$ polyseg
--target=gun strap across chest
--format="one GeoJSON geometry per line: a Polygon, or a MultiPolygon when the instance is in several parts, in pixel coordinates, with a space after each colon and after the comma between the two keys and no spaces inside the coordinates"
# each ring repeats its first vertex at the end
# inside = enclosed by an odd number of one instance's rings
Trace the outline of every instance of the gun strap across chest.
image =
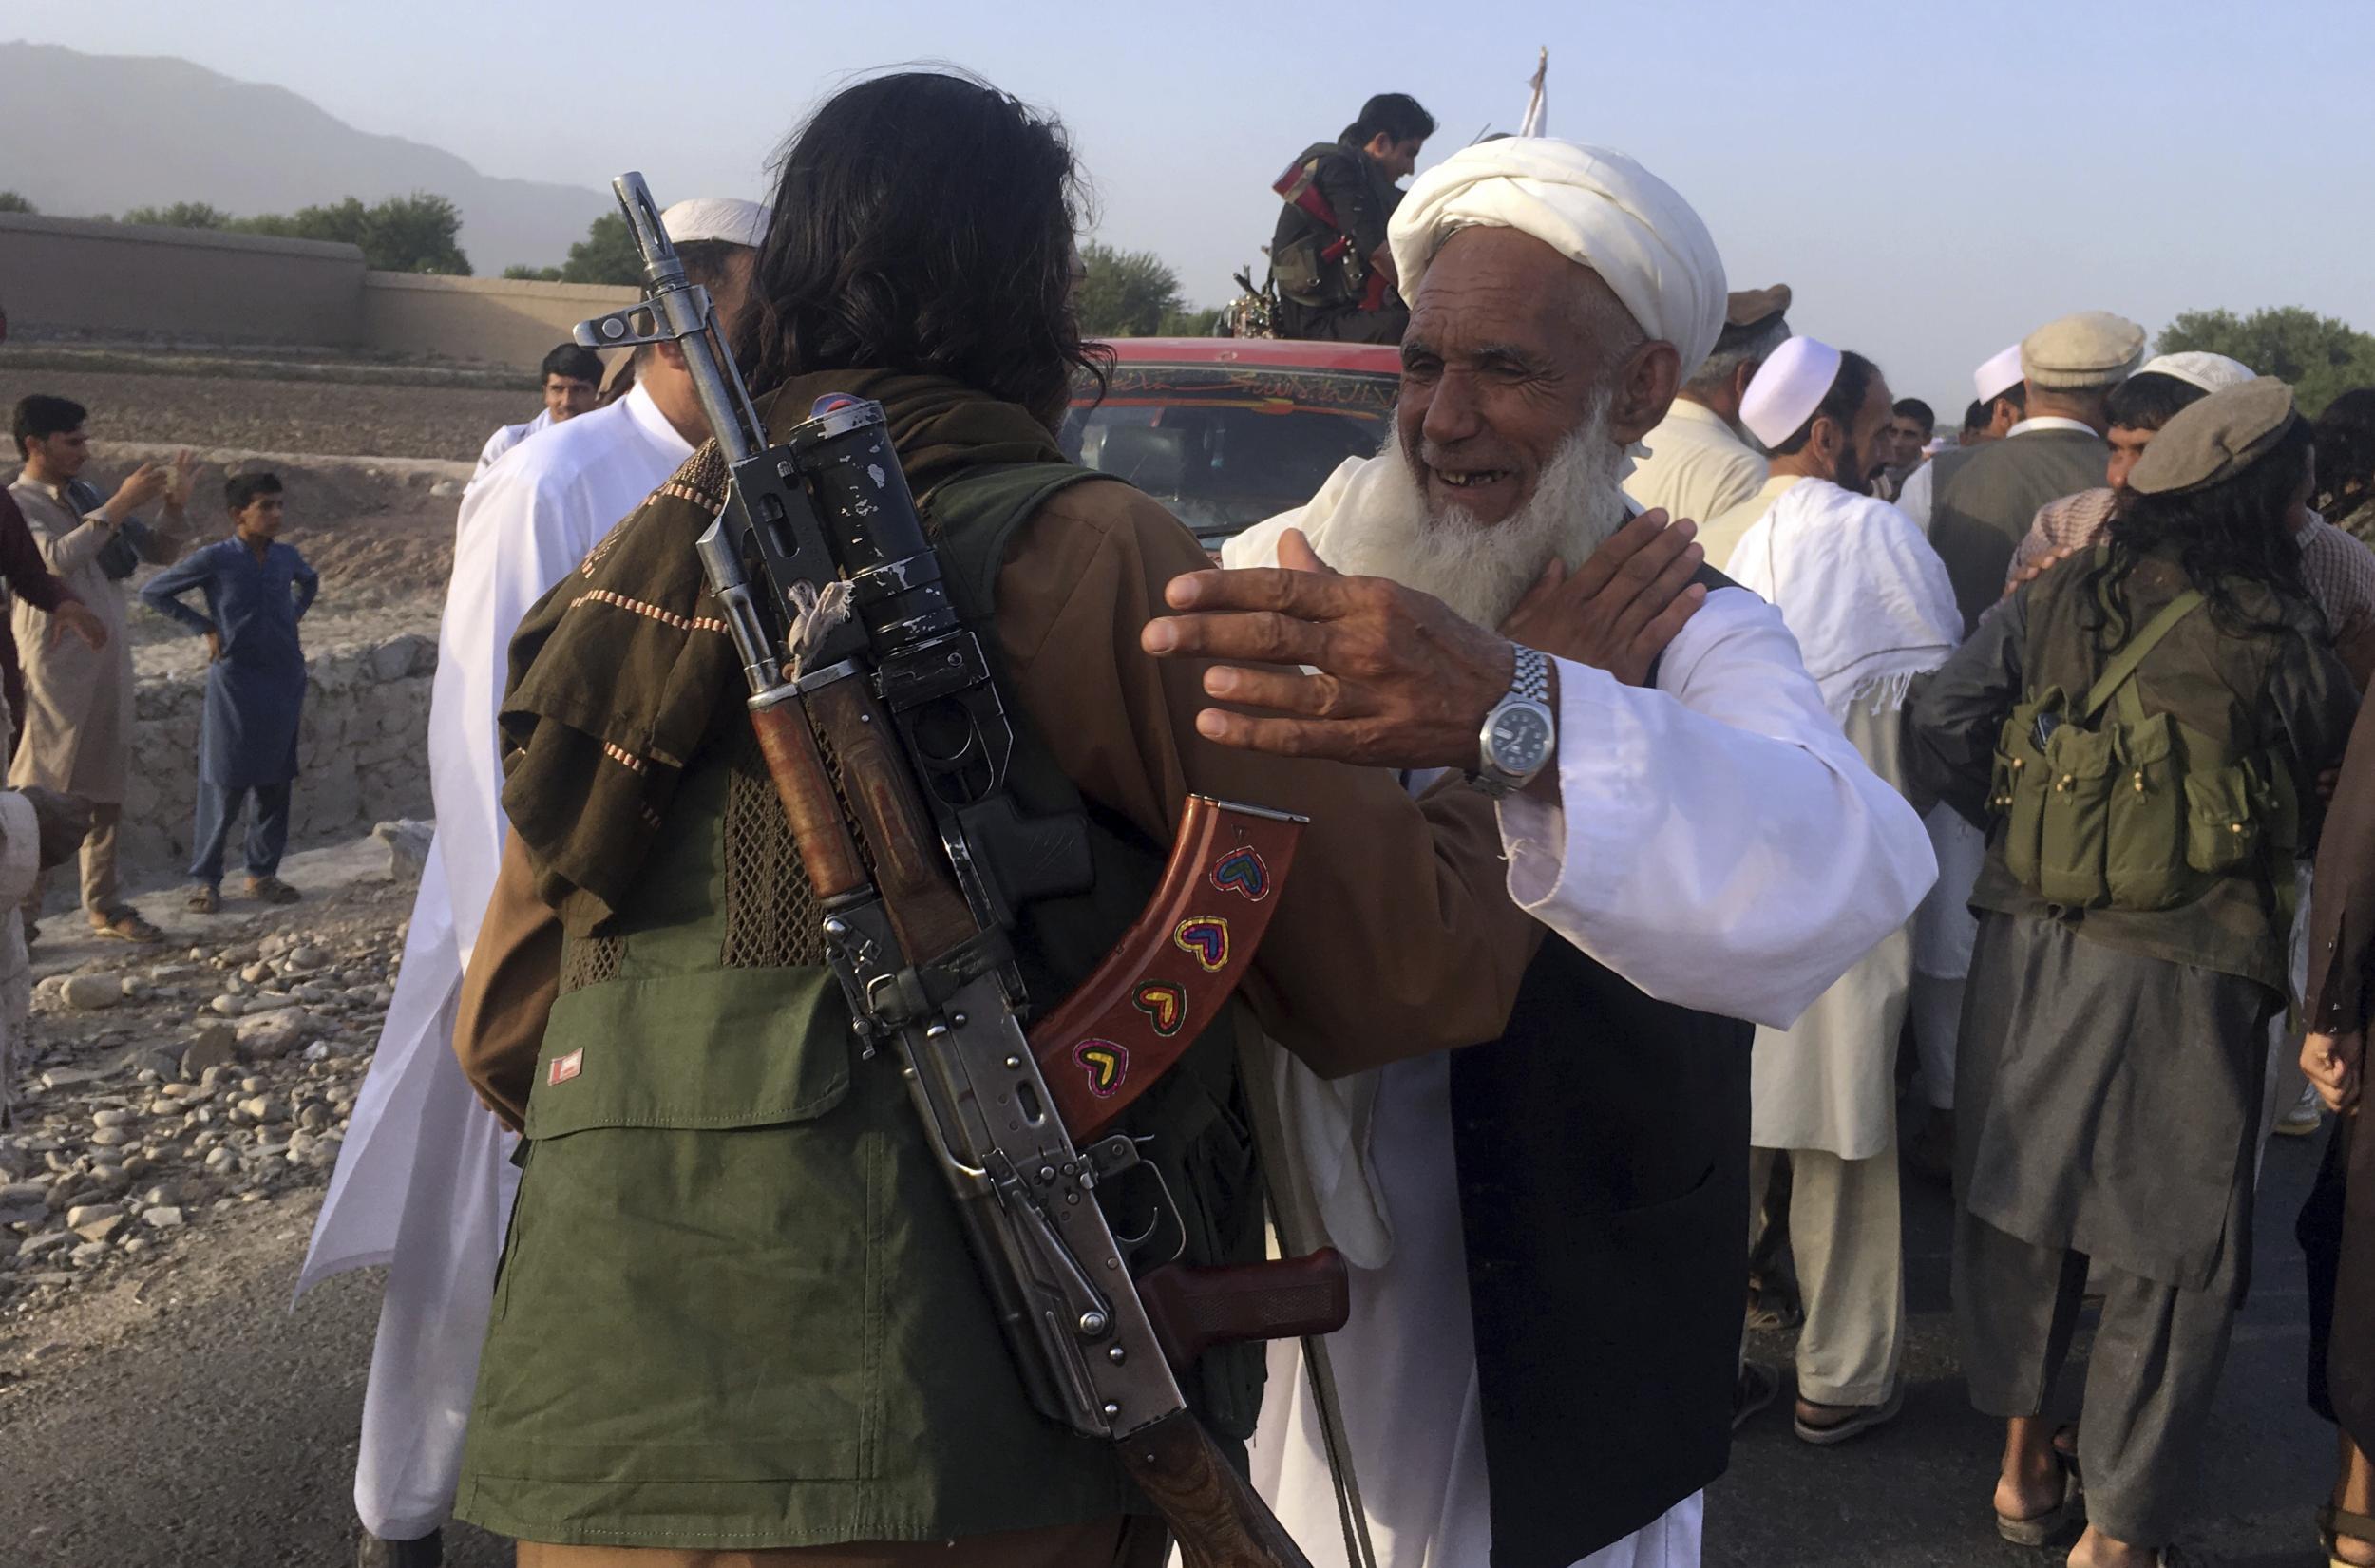
{"type": "Polygon", "coordinates": [[[2089,723],[2116,694],[2126,702],[2134,702],[2130,682],[2144,661],[2169,633],[2205,602],[2205,596],[2199,589],[2189,589],[2169,602],[2115,655],[2086,696],[2079,718],[2089,723]]]}

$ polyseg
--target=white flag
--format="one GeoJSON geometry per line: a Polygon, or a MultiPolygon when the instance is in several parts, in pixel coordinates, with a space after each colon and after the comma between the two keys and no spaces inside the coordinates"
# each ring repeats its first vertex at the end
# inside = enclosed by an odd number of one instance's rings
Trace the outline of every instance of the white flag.
{"type": "Polygon", "coordinates": [[[1541,47],[1536,70],[1530,80],[1530,96],[1518,135],[1528,137],[1547,136],[1547,105],[1546,87],[1548,54],[1547,46],[1541,47]]]}

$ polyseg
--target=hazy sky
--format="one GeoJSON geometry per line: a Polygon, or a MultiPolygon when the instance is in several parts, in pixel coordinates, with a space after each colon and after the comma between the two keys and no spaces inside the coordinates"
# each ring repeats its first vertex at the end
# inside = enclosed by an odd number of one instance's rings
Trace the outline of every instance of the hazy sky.
{"type": "Polygon", "coordinates": [[[621,168],[641,167],[663,203],[690,194],[762,194],[768,155],[812,103],[852,75],[905,61],[953,61],[1065,117],[1095,187],[1099,238],[1165,255],[1196,303],[1220,303],[1269,235],[1278,204],[1268,183],[1302,145],[1334,135],[1371,91],[1412,91],[1441,122],[1422,169],[1485,128],[1514,129],[1538,44],[1551,48],[1549,132],[1627,150],[1683,193],[1710,225],[1736,286],[1794,285],[1796,327],[1877,358],[1897,388],[1960,412],[1969,368],[2042,320],[2074,309],[2114,308],[2156,330],[2186,308],[2299,304],[2375,329],[2374,5],[2363,0],[1980,0],[1865,4],[1723,0],[1350,6],[921,3],[863,6],[734,0],[408,1],[401,6],[329,6],[318,0],[80,0],[72,6],[0,6],[0,32],[98,53],[179,55],[235,77],[287,85],[356,126],[444,146],[490,174],[604,185],[621,168]]]}

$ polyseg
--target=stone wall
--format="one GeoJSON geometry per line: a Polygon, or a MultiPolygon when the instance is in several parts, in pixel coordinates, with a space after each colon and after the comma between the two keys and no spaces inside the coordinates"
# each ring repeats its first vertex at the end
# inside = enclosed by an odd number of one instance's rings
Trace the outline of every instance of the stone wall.
{"type": "MultiPolygon", "coordinates": [[[[431,815],[426,730],[437,652],[433,637],[408,633],[377,641],[342,643],[309,652],[310,679],[299,741],[299,772],[293,801],[292,849],[366,836],[377,822],[431,815]]],[[[177,880],[187,871],[205,675],[200,671],[147,674],[137,681],[134,758],[122,831],[122,853],[127,880],[148,884],[177,880]]],[[[226,866],[226,885],[236,886],[242,871],[236,830],[226,866]]]]}

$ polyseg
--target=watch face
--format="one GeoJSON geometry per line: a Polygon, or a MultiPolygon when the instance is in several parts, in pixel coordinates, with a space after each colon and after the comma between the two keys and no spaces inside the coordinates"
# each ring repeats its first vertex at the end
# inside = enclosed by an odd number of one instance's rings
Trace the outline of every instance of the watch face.
{"type": "Polygon", "coordinates": [[[1528,776],[1538,770],[1547,760],[1552,738],[1552,727],[1540,711],[1530,707],[1513,705],[1503,709],[1495,718],[1490,733],[1492,759],[1497,767],[1511,775],[1528,776]]]}

